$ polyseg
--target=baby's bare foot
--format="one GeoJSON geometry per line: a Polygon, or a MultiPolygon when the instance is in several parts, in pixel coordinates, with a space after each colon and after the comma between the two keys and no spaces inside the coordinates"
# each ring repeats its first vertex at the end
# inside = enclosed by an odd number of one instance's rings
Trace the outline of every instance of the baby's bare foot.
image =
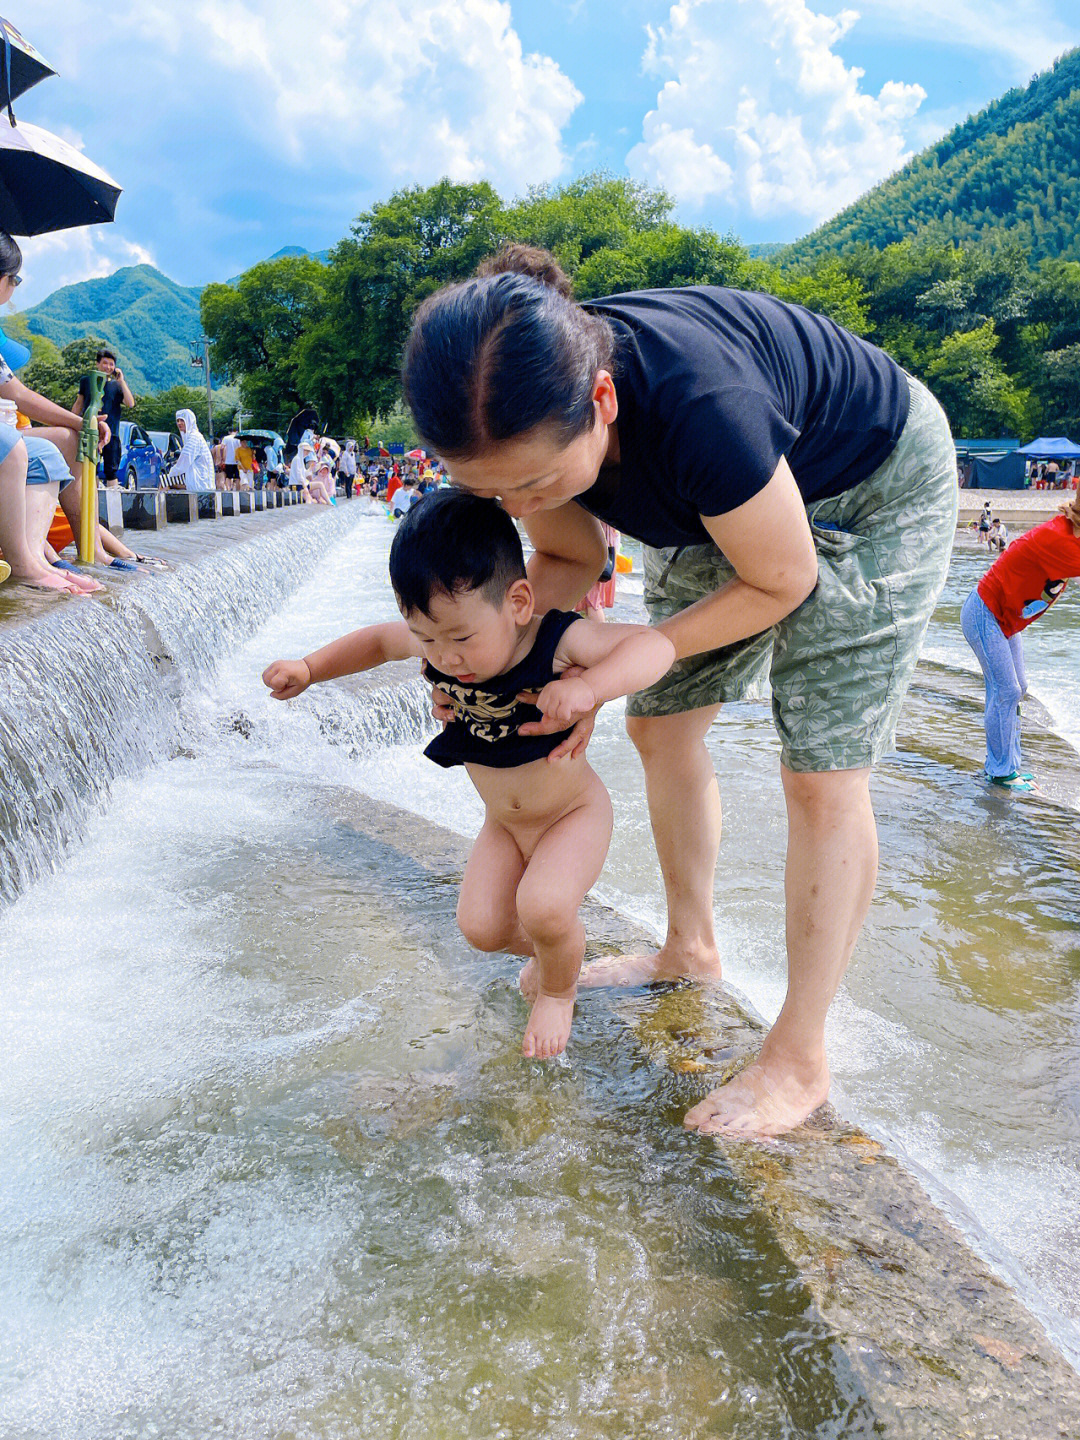
{"type": "Polygon", "coordinates": [[[534,1002],[523,1040],[522,1052],[527,1058],[550,1059],[562,1053],[565,1049],[572,1025],[574,998],[559,999],[538,994],[534,1002]]]}

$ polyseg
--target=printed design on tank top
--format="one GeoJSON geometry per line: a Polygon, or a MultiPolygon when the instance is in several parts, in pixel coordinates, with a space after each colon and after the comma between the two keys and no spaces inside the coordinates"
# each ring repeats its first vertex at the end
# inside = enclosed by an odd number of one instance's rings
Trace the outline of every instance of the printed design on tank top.
{"type": "MultiPolygon", "coordinates": [[[[508,696],[440,678],[439,687],[451,697],[456,719],[462,722],[471,735],[478,740],[492,743],[508,738],[525,718],[532,718],[533,707],[517,699],[515,695],[508,696]],[[524,718],[518,713],[527,708],[531,714],[524,718]]],[[[425,663],[423,669],[426,677],[429,669],[425,663]]]]}

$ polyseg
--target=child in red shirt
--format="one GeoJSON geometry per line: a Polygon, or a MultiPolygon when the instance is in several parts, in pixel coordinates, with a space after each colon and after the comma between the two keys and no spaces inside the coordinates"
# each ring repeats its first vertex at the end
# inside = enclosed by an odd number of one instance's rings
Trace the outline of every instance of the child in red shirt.
{"type": "Polygon", "coordinates": [[[986,688],[985,723],[987,741],[986,776],[992,783],[1013,789],[1032,790],[1032,776],[1021,774],[1019,702],[1027,690],[1021,631],[1060,597],[1068,578],[1080,576],[1080,501],[1075,498],[1061,507],[1061,514],[1010,543],[965,601],[961,616],[962,629],[983,670],[986,688]]]}

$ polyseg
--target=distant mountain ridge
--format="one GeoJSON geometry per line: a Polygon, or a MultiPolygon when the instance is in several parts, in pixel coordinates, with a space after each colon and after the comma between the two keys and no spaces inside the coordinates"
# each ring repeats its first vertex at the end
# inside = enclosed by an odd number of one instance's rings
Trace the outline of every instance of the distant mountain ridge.
{"type": "Polygon", "coordinates": [[[1063,54],[1049,70],[1036,76],[1026,88],[1015,88],[974,115],[839,214],[782,252],[780,261],[813,261],[827,254],[845,253],[861,242],[877,248],[911,237],[937,243],[981,243],[997,248],[1011,242],[1019,243],[1035,263],[1050,256],[1080,261],[1080,47],[1063,54]]]}
{"type": "MultiPolygon", "coordinates": [[[[119,269],[111,275],[62,287],[23,313],[30,333],[47,337],[60,347],[88,335],[100,338],[117,350],[125,376],[134,393],[144,394],[198,382],[199,376],[191,367],[189,343],[201,334],[199,302],[203,287],[182,287],[154,267],[144,264],[119,269]]],[[[300,247],[289,246],[269,258],[312,253],[300,247]]],[[[312,256],[325,263],[330,251],[322,251],[312,256]]]]}

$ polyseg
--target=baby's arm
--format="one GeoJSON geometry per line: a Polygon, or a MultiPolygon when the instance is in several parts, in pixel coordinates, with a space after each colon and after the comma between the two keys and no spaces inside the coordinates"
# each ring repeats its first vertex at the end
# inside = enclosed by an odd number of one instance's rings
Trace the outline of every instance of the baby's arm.
{"type": "Polygon", "coordinates": [[[550,682],[540,693],[535,703],[543,714],[569,724],[607,701],[651,685],[667,673],[675,659],[675,650],[671,641],[656,629],[636,624],[603,624],[583,619],[569,626],[556,650],[555,663],[582,668],[578,674],[550,682]]]}
{"type": "Polygon", "coordinates": [[[303,659],[274,661],[263,673],[262,680],[271,689],[274,698],[285,700],[299,695],[312,684],[368,670],[388,662],[421,655],[420,646],[403,620],[365,627],[341,637],[303,659]]]}

